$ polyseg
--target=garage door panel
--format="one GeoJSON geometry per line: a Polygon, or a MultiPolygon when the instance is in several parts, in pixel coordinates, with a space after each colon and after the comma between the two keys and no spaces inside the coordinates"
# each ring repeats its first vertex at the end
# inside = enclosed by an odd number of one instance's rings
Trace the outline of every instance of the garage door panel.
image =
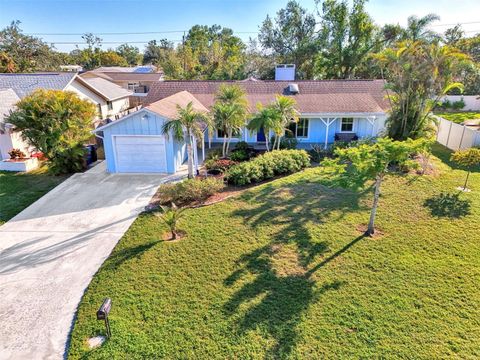
{"type": "Polygon", "coordinates": [[[166,155],[165,138],[162,136],[117,136],[114,141],[115,145],[116,160],[117,166],[117,172],[158,172],[163,173],[167,172],[166,155]]]}

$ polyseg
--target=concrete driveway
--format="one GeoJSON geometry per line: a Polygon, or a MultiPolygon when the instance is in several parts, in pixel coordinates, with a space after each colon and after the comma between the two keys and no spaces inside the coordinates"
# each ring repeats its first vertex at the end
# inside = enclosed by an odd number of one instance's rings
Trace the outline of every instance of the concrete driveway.
{"type": "Polygon", "coordinates": [[[102,165],[82,174],[75,174],[8,222],[0,227],[0,359],[60,359],[64,356],[67,338],[71,328],[77,306],[92,277],[137,216],[148,203],[158,186],[169,178],[159,175],[112,175],[104,173],[102,165]]]}

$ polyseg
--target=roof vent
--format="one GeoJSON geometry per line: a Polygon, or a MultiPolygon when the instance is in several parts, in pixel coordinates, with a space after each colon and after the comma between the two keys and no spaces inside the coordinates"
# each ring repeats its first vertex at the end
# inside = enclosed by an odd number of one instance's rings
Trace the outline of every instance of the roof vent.
{"type": "Polygon", "coordinates": [[[290,83],[292,84],[289,84],[288,88],[290,93],[294,94],[298,94],[299,92],[299,88],[298,84],[294,83],[290,83]]]}

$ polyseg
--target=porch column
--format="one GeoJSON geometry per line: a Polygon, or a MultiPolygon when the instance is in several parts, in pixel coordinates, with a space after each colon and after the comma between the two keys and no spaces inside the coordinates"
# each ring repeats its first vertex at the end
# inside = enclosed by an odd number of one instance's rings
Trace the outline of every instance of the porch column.
{"type": "Polygon", "coordinates": [[[375,124],[376,116],[371,116],[373,117],[368,117],[366,118],[368,122],[372,125],[372,135],[370,136],[374,137],[375,135],[375,124]]]}
{"type": "Polygon", "coordinates": [[[328,143],[329,127],[334,121],[335,123],[336,118],[321,118],[322,122],[324,123],[326,127],[326,131],[325,140],[324,148],[327,149],[328,143]]]}
{"type": "Polygon", "coordinates": [[[203,140],[202,143],[202,164],[205,160],[205,145],[204,138],[201,140],[203,140]]]}

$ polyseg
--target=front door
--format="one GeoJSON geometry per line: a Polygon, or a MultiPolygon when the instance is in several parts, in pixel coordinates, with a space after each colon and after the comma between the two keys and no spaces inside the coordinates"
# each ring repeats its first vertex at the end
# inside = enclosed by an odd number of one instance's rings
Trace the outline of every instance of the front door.
{"type": "Polygon", "coordinates": [[[264,133],[264,129],[263,127],[261,128],[257,131],[257,142],[266,142],[265,131],[264,133]]]}

